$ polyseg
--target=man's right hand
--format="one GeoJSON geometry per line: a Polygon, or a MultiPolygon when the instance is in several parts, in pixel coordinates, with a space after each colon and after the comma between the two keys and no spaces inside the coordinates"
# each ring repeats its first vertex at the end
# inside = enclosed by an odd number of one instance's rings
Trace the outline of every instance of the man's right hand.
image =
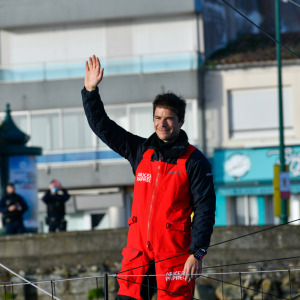
{"type": "Polygon", "coordinates": [[[8,211],[11,212],[16,210],[17,208],[17,206],[15,205],[11,205],[8,207],[8,211]]]}
{"type": "Polygon", "coordinates": [[[101,69],[101,66],[99,58],[94,55],[93,56],[89,58],[89,63],[87,60],[85,64],[86,67],[85,80],[84,82],[86,90],[89,91],[94,90],[101,81],[103,77],[104,68],[101,69]]]}

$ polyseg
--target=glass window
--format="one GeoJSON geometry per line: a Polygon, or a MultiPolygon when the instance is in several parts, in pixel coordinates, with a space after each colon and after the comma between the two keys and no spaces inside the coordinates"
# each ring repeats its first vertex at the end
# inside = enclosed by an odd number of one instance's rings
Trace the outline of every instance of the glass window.
{"type": "Polygon", "coordinates": [[[234,197],[229,199],[231,203],[229,203],[229,205],[232,211],[230,214],[231,218],[230,222],[230,225],[257,225],[258,223],[258,208],[257,197],[255,196],[248,196],[244,195],[246,196],[242,196],[234,197]]]}
{"type": "Polygon", "coordinates": [[[257,225],[258,223],[258,208],[257,197],[255,196],[249,196],[245,199],[248,205],[249,216],[249,220],[247,225],[257,225]]]}
{"type": "Polygon", "coordinates": [[[85,115],[81,112],[71,112],[63,112],[63,145],[64,149],[85,148],[91,148],[93,145],[93,133],[90,128],[86,119],[85,115]]]}
{"type": "Polygon", "coordinates": [[[60,148],[60,141],[59,118],[59,113],[49,113],[47,114],[32,114],[31,119],[31,137],[32,145],[41,147],[45,150],[56,150],[60,148]]]}
{"type": "Polygon", "coordinates": [[[189,140],[190,143],[193,144],[197,143],[198,137],[197,115],[198,111],[197,106],[197,102],[195,101],[187,101],[186,112],[185,117],[185,121],[183,126],[182,127],[183,130],[188,134],[189,140]]]}
{"type": "MultiPolygon", "coordinates": [[[[300,218],[300,194],[291,194],[290,201],[289,217],[289,221],[291,221],[296,220],[300,218]]],[[[297,222],[292,222],[291,224],[295,225],[299,225],[300,223],[300,221],[295,221],[297,222]]]]}
{"type": "Polygon", "coordinates": [[[124,104],[121,108],[121,106],[115,107],[110,107],[106,108],[107,115],[108,115],[111,120],[115,121],[118,125],[122,127],[126,130],[129,130],[129,119],[126,112],[126,107],[124,104]]]}
{"type": "Polygon", "coordinates": [[[236,220],[236,225],[246,225],[245,214],[245,204],[244,197],[237,197],[235,198],[235,202],[236,220]]]}
{"type": "Polygon", "coordinates": [[[274,224],[274,210],[273,201],[273,197],[272,195],[269,195],[265,196],[265,224],[274,224]]]}
{"type": "MultiPolygon", "coordinates": [[[[54,111],[55,110],[47,111],[48,110],[29,112],[18,112],[13,114],[13,118],[17,126],[31,137],[29,145],[39,146],[48,151],[56,150],[85,149],[90,149],[94,147],[103,150],[109,149],[99,138],[98,140],[90,128],[82,109],[71,108],[67,109],[54,111]]],[[[129,131],[137,135],[147,138],[154,132],[152,109],[152,102],[140,104],[127,104],[111,106],[106,107],[106,111],[109,117],[120,126],[129,131]]],[[[188,100],[187,105],[185,122],[183,129],[189,134],[190,143],[195,144],[198,138],[197,117],[197,102],[194,100],[188,100]]]]}
{"type": "Polygon", "coordinates": [[[12,116],[13,120],[18,128],[22,131],[28,134],[29,134],[28,121],[27,115],[26,114],[20,115],[16,115],[12,114],[12,116]]]}
{"type": "MultiPolygon", "coordinates": [[[[228,105],[229,113],[229,133],[232,138],[241,138],[263,136],[277,136],[279,123],[278,118],[278,100],[277,89],[269,88],[270,89],[234,90],[229,92],[229,101],[228,105]]],[[[291,133],[293,128],[293,115],[291,90],[286,87],[283,91],[283,108],[286,133],[291,133]]]]}
{"type": "Polygon", "coordinates": [[[137,135],[147,138],[154,132],[152,104],[148,103],[150,104],[144,106],[130,107],[130,124],[131,132],[137,135]]]}

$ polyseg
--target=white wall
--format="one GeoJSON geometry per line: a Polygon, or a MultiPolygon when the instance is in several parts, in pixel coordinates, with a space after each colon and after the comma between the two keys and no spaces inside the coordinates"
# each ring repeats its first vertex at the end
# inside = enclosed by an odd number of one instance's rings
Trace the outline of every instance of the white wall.
{"type": "Polygon", "coordinates": [[[1,65],[36,64],[52,62],[64,62],[81,61],[94,53],[103,58],[132,57],[144,55],[158,55],[173,53],[189,53],[197,50],[196,22],[194,17],[178,17],[161,20],[127,21],[111,23],[99,23],[91,25],[82,25],[79,27],[69,25],[56,27],[50,26],[43,29],[39,28],[29,29],[2,30],[0,35],[1,65]]]}
{"type": "MultiPolygon", "coordinates": [[[[268,67],[225,70],[211,70],[207,72],[205,76],[206,120],[206,136],[209,153],[213,154],[213,149],[222,147],[226,148],[270,146],[278,145],[279,141],[279,132],[276,128],[271,130],[258,130],[259,128],[240,135],[230,135],[230,110],[229,103],[230,95],[235,94],[240,94],[241,99],[247,99],[248,109],[242,106],[238,116],[240,122],[246,121],[253,120],[253,128],[257,127],[257,124],[272,124],[272,126],[278,122],[277,74],[277,69],[275,66],[268,67]],[[253,98],[253,107],[251,107],[251,95],[253,98]],[[265,121],[261,119],[265,117],[265,121]]],[[[289,127],[285,132],[285,140],[286,144],[295,144],[300,142],[300,125],[298,114],[300,107],[299,99],[300,95],[299,79],[300,73],[300,66],[285,66],[282,71],[283,85],[283,95],[284,115],[285,119],[284,124],[289,127]]]]}

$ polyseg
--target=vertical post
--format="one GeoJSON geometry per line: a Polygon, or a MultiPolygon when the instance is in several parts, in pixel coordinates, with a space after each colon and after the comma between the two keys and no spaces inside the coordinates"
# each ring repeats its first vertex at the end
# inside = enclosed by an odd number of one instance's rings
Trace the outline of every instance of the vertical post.
{"type": "Polygon", "coordinates": [[[8,159],[9,159],[7,155],[2,155],[0,158],[0,165],[1,171],[0,169],[1,175],[0,174],[1,186],[1,197],[3,197],[6,192],[6,187],[8,183],[9,177],[9,163],[8,159]]]}
{"type": "Polygon", "coordinates": [[[104,280],[104,300],[108,300],[109,299],[108,296],[108,275],[109,274],[105,273],[104,280]]]}
{"type": "Polygon", "coordinates": [[[96,282],[97,296],[97,300],[99,297],[99,292],[98,281],[98,277],[96,277],[96,282]]]}
{"type": "MultiPolygon", "coordinates": [[[[285,171],[285,165],[284,142],[284,131],[283,112],[282,89],[281,63],[281,46],[276,42],[277,65],[278,73],[278,97],[279,119],[279,130],[280,142],[280,171],[283,172],[285,171]]],[[[276,26],[276,37],[277,41],[281,43],[281,23],[280,4],[280,0],[276,0],[275,4],[276,26]]],[[[281,199],[281,219],[280,217],[281,224],[287,223],[287,199],[281,199]]]]}
{"type": "Polygon", "coordinates": [[[243,294],[242,279],[241,272],[239,272],[240,286],[241,299],[243,299],[243,294]]]}
{"type": "Polygon", "coordinates": [[[262,300],[264,300],[264,295],[262,281],[263,283],[263,269],[261,266],[261,288],[262,300]]]}

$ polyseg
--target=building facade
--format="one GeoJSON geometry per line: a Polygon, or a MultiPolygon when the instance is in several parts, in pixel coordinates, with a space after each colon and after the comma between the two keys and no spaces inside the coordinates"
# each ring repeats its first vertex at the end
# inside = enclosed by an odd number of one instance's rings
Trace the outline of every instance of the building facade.
{"type": "MultiPolygon", "coordinates": [[[[212,70],[206,71],[206,110],[207,140],[208,150],[213,159],[215,181],[218,203],[218,210],[217,214],[218,224],[229,225],[235,224],[244,225],[255,225],[272,224],[279,221],[274,215],[274,165],[279,165],[279,114],[276,61],[263,63],[258,66],[252,63],[243,63],[235,65],[220,65],[212,70]]],[[[285,159],[286,163],[289,167],[291,184],[291,196],[289,202],[289,222],[300,218],[299,170],[299,157],[300,125],[298,117],[300,91],[298,81],[300,74],[300,64],[298,60],[291,63],[286,61],[282,69],[283,87],[283,113],[284,125],[285,159]]]]}
{"type": "MultiPolygon", "coordinates": [[[[73,0],[14,0],[8,1],[0,0],[0,111],[4,111],[5,104],[10,102],[14,120],[22,130],[32,137],[28,145],[43,147],[43,155],[38,158],[38,186],[40,199],[52,179],[58,179],[69,191],[72,197],[67,203],[68,230],[83,230],[121,227],[126,226],[131,207],[134,178],[129,164],[105,146],[90,130],[82,108],[80,91],[82,87],[85,70],[84,61],[93,54],[100,57],[105,73],[100,90],[108,115],[126,129],[136,134],[147,137],[153,132],[152,102],[156,94],[172,90],[187,99],[187,113],[184,128],[188,133],[190,142],[205,152],[216,165],[220,163],[214,159],[214,148],[235,148],[265,142],[265,136],[251,144],[252,138],[243,131],[248,129],[228,122],[227,90],[232,90],[231,99],[234,110],[234,118],[240,121],[236,110],[240,110],[238,99],[248,96],[247,89],[253,89],[247,79],[254,71],[211,71],[203,73],[203,64],[212,52],[225,46],[243,33],[252,33],[257,31],[226,6],[216,0],[169,0],[159,1],[137,0],[121,1],[89,0],[85,1],[73,0]],[[240,73],[244,75],[245,85],[241,83],[240,73]]],[[[264,14],[270,10],[259,1],[248,3],[233,1],[234,5],[252,17],[258,22],[265,22],[264,14]]],[[[262,78],[257,87],[264,89],[270,98],[276,87],[273,74],[272,84],[267,83],[261,69],[256,70],[262,78]]],[[[218,198],[219,215],[216,225],[226,225],[223,212],[224,198],[218,198]]],[[[44,220],[46,207],[39,200],[40,222],[40,231],[47,231],[44,220]]],[[[294,12],[289,9],[291,21],[294,12]]],[[[287,88],[286,94],[292,91],[287,88]]]]}
{"type": "MultiPolygon", "coordinates": [[[[126,226],[130,214],[134,177],[128,163],[109,149],[93,134],[88,125],[82,108],[80,91],[83,87],[86,60],[93,54],[99,56],[105,69],[105,76],[100,89],[109,116],[127,130],[146,137],[153,133],[152,102],[156,94],[170,90],[184,96],[188,102],[185,128],[192,143],[201,147],[202,141],[200,121],[202,113],[199,100],[198,71],[204,52],[202,27],[201,1],[126,1],[50,1],[1,1],[0,34],[1,60],[0,79],[1,103],[3,112],[6,102],[10,102],[14,120],[21,129],[32,137],[28,145],[42,146],[44,154],[38,158],[38,184],[40,200],[52,179],[58,179],[73,197],[67,202],[67,212],[68,230],[86,230],[100,228],[112,228],[126,226]]],[[[44,221],[45,213],[45,205],[39,200],[40,222],[40,231],[48,231],[44,221]]]]}

